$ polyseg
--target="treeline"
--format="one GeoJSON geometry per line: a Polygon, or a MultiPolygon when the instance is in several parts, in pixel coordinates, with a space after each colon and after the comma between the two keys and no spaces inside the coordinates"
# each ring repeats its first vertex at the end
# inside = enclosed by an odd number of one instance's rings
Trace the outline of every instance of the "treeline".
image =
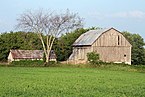
{"type": "MultiPolygon", "coordinates": [[[[33,50],[43,50],[41,42],[36,33],[30,32],[10,32],[8,33],[4,33],[0,35],[0,61],[7,61],[7,59],[10,49],[16,49],[33,50]]],[[[67,33],[56,39],[53,46],[53,51],[54,49],[57,56],[57,60],[59,61],[63,61],[67,60],[70,55],[72,52],[72,45],[77,38],[82,34],[88,31],[88,30],[95,29],[99,29],[97,28],[94,27],[86,29],[81,28],[69,33],[67,33]]],[[[139,64],[145,64],[145,50],[143,46],[145,45],[143,38],[138,34],[132,34],[128,32],[122,32],[122,33],[128,40],[132,45],[132,64],[138,65],[139,64]]],[[[46,39],[46,37],[47,36],[43,35],[43,38],[46,39]]]]}
{"type": "Polygon", "coordinates": [[[22,49],[31,50],[38,49],[42,49],[41,42],[38,38],[36,34],[31,32],[26,33],[24,32],[11,32],[9,33],[4,33],[0,35],[0,61],[6,61],[9,53],[10,49],[22,49]]]}
{"type": "MultiPolygon", "coordinates": [[[[24,32],[18,31],[20,32],[12,32],[4,33],[0,34],[0,61],[7,61],[7,59],[10,49],[15,49],[32,50],[43,50],[41,42],[37,35],[37,33],[29,32],[24,32]]],[[[82,29],[84,28],[76,30],[75,31],[70,33],[66,33],[66,34],[61,36],[60,38],[56,38],[56,39],[53,46],[53,51],[54,49],[57,56],[57,60],[59,61],[63,61],[67,59],[70,55],[72,52],[72,48],[71,46],[76,39],[83,33],[84,33],[90,29],[82,29]]],[[[46,37],[47,36],[43,35],[43,38],[46,39],[46,37]]],[[[93,29],[92,27],[91,29],[93,29]]]]}

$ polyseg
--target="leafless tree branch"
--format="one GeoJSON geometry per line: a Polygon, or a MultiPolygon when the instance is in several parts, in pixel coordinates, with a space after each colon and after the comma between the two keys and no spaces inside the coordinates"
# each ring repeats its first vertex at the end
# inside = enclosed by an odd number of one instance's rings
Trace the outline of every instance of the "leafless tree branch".
{"type": "Polygon", "coordinates": [[[49,60],[49,55],[53,45],[55,38],[59,36],[62,33],[64,33],[70,30],[73,30],[79,28],[83,26],[82,19],[77,15],[79,14],[74,13],[70,13],[70,11],[68,10],[64,13],[58,14],[54,14],[54,12],[44,12],[43,10],[39,10],[35,12],[30,11],[26,12],[21,15],[20,16],[17,20],[18,22],[17,27],[27,31],[31,31],[37,33],[40,40],[41,40],[43,47],[43,49],[45,53],[46,58],[46,62],[50,61],[49,60]],[[42,33],[46,35],[47,39],[48,40],[44,40],[42,36],[42,33]],[[46,41],[46,45],[45,47],[44,41],[46,41]]]}

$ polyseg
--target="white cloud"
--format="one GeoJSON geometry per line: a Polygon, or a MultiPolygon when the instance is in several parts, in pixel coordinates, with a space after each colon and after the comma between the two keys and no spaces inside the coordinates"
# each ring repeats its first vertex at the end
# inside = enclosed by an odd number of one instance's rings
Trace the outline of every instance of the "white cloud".
{"type": "Polygon", "coordinates": [[[127,11],[129,12],[125,12],[111,13],[105,13],[95,12],[91,14],[92,13],[88,14],[91,15],[91,16],[99,19],[112,18],[126,18],[139,19],[145,19],[145,12],[141,11],[127,11]]]}
{"type": "Polygon", "coordinates": [[[128,12],[123,12],[115,13],[108,15],[109,17],[122,18],[135,18],[140,19],[145,18],[145,12],[139,11],[130,11],[128,12]]]}

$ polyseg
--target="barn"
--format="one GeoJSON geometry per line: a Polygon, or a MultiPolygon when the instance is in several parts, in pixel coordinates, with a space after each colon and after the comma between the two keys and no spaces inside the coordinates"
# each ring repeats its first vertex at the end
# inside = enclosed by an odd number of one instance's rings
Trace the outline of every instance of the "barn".
{"type": "Polygon", "coordinates": [[[124,36],[119,31],[114,28],[111,28],[107,29],[103,29],[91,30],[81,35],[73,44],[73,51],[68,60],[69,63],[77,64],[82,63],[86,63],[87,61],[87,53],[91,52],[95,52],[99,54],[100,56],[100,60],[105,61],[103,62],[107,62],[122,63],[131,64],[131,48],[132,46],[124,36]]]}
{"type": "MultiPolygon", "coordinates": [[[[10,50],[8,58],[8,62],[16,61],[25,60],[43,60],[44,51],[42,50],[10,50]]],[[[50,61],[56,61],[56,55],[53,50],[51,50],[50,55],[50,61]]]]}

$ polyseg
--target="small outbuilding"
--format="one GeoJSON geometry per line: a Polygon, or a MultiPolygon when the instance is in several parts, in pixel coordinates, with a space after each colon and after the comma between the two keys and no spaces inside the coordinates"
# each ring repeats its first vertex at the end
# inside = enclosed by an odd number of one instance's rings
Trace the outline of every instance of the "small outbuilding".
{"type": "Polygon", "coordinates": [[[78,64],[81,63],[86,63],[87,61],[87,53],[91,52],[95,52],[99,54],[100,56],[100,60],[105,61],[103,62],[107,62],[122,63],[131,64],[131,48],[132,46],[128,41],[122,34],[121,32],[113,28],[109,28],[111,29],[105,29],[91,30],[83,34],[74,42],[73,47],[73,52],[69,58],[68,61],[70,63],[78,64]]]}
{"type": "MultiPolygon", "coordinates": [[[[8,58],[8,62],[16,61],[25,60],[43,60],[44,52],[43,50],[10,50],[10,52],[8,58]]],[[[56,61],[56,55],[53,50],[51,50],[50,55],[50,61],[56,61]]]]}

